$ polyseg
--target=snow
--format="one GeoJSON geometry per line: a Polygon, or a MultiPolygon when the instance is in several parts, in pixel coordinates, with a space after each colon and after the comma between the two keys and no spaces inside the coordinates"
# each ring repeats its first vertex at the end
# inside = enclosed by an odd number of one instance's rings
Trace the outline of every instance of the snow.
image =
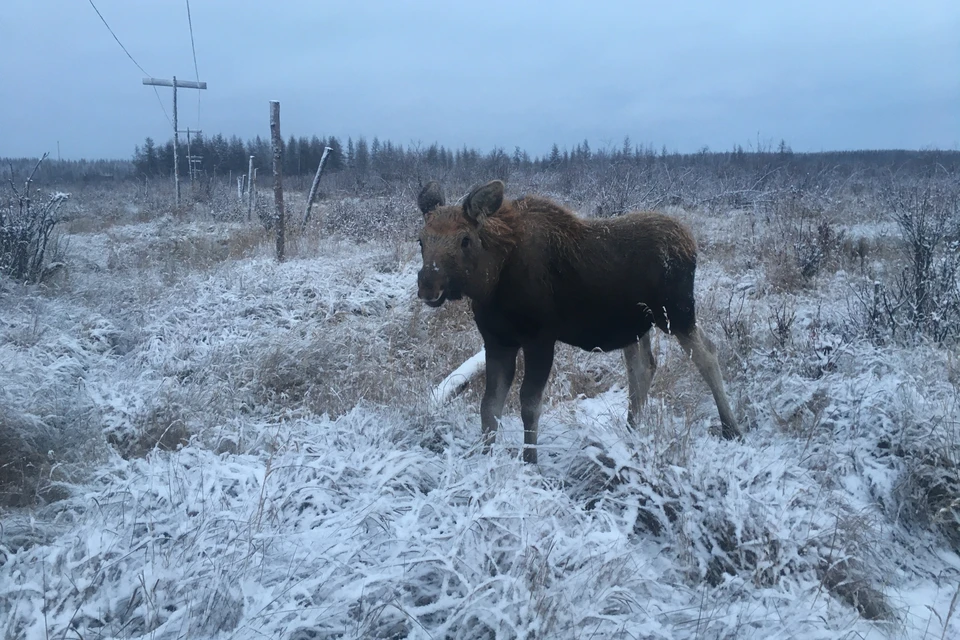
{"type": "MultiPolygon", "coordinates": [[[[61,293],[0,285],[0,410],[36,431],[64,496],[34,509],[8,508],[0,532],[0,626],[10,638],[445,638],[960,638],[960,617],[949,612],[960,585],[960,558],[935,531],[897,517],[905,505],[913,451],[939,451],[956,459],[958,393],[948,378],[950,356],[933,346],[879,348],[848,335],[841,306],[828,303],[847,295],[854,276],[841,272],[793,298],[798,318],[782,348],[769,337],[766,320],[786,296],[762,290],[761,277],[705,259],[697,276],[704,324],[725,354],[741,347],[719,327],[730,290],[746,292],[742,316],[757,327],[750,346],[731,358],[726,386],[748,429],[743,443],[721,441],[708,433],[716,407],[674,342],[661,335],[654,343],[661,365],[640,430],[626,428],[626,393],[620,383],[590,395],[556,392],[570,386],[560,371],[541,415],[540,465],[520,461],[520,418],[509,405],[494,454],[481,455],[477,396],[452,392],[484,366],[475,331],[454,329],[449,310],[425,310],[415,296],[419,255],[382,242],[321,241],[315,251],[278,264],[269,256],[269,239],[240,257],[203,257],[246,232],[242,225],[187,223],[166,219],[70,236],[72,280],[61,293]],[[841,594],[882,594],[893,620],[868,621],[841,594]],[[140,445],[160,431],[182,433],[166,451],[140,445]],[[872,592],[826,587],[831,575],[868,585],[872,592]],[[39,424],[59,431],[43,439],[39,424]]],[[[604,362],[604,356],[582,354],[576,362],[604,362]]]]}

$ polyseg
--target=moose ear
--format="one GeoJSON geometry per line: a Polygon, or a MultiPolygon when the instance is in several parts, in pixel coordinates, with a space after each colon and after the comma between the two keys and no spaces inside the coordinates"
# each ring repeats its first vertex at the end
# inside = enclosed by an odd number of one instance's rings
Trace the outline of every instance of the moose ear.
{"type": "Polygon", "coordinates": [[[472,190],[464,200],[463,207],[464,215],[481,225],[485,218],[497,212],[503,203],[504,195],[504,183],[499,180],[494,180],[472,190]]]}
{"type": "Polygon", "coordinates": [[[441,186],[437,181],[430,181],[422,189],[418,197],[418,206],[425,217],[440,206],[444,206],[445,202],[441,186]]]}

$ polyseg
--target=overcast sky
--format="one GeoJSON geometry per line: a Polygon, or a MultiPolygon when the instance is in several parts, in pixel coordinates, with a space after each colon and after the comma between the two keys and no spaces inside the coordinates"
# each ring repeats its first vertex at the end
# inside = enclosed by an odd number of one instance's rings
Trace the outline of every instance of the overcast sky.
{"type": "MultiPolygon", "coordinates": [[[[282,134],[351,136],[480,148],[521,146],[534,155],[547,154],[553,142],[571,148],[586,138],[592,148],[620,145],[626,134],[635,142],[682,151],[788,142],[795,151],[865,148],[960,148],[960,0],[812,0],[804,2],[729,0],[708,2],[584,1],[419,1],[307,0],[259,1],[192,0],[191,9],[199,74],[208,91],[180,90],[180,127],[244,137],[269,136],[269,99],[280,100],[282,134]]],[[[142,85],[143,75],[108,32],[88,0],[3,0],[0,29],[0,156],[34,156],[60,148],[64,158],[101,157],[128,158],[147,135],[164,142],[173,132],[152,88],[142,85]]],[[[153,77],[196,81],[185,0],[93,0],[133,58],[153,77]]],[[[164,108],[171,114],[171,89],[157,88],[164,108]]]]}

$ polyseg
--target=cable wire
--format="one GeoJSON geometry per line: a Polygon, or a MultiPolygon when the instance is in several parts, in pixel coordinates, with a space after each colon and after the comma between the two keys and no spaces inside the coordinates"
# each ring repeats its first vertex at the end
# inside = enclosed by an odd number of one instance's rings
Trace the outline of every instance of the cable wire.
{"type": "MultiPolygon", "coordinates": [[[[196,83],[200,84],[197,62],[191,14],[190,9],[190,4],[189,0],[186,0],[186,4],[192,51],[196,77],[196,83]]],[[[197,93],[198,100],[197,115],[197,128],[201,130],[200,121],[200,107],[201,93],[199,90],[197,93]]]]}
{"type": "MultiPolygon", "coordinates": [[[[139,63],[132,56],[116,35],[92,0],[88,0],[90,4],[110,33],[127,56],[145,76],[151,77],[151,74],[147,73],[139,63]]],[[[154,91],[165,117],[172,126],[172,122],[163,104],[158,91],[154,85],[154,91]]]]}

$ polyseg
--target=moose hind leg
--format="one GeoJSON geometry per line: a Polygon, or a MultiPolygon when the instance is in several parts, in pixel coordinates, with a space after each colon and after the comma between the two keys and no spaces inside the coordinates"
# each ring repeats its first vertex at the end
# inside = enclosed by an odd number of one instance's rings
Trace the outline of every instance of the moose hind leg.
{"type": "Polygon", "coordinates": [[[716,353],[716,348],[712,341],[695,325],[687,334],[676,333],[677,338],[685,353],[691,356],[696,367],[708,385],[716,402],[721,422],[721,434],[726,439],[737,439],[742,436],[726,396],[716,353]]]}
{"type": "Polygon", "coordinates": [[[499,421],[501,417],[508,393],[515,376],[518,348],[493,346],[486,344],[485,349],[485,377],[486,383],[480,407],[481,421],[484,453],[489,453],[492,445],[495,440],[499,421]]]}
{"type": "Polygon", "coordinates": [[[524,375],[520,390],[521,414],[524,431],[524,437],[523,460],[528,463],[537,464],[537,448],[538,426],[542,403],[543,393],[552,368],[554,356],[554,343],[544,345],[524,346],[524,375]]]}
{"type": "Polygon", "coordinates": [[[623,348],[622,353],[627,373],[629,405],[627,419],[627,423],[630,428],[636,428],[639,422],[639,414],[647,400],[650,387],[657,368],[657,362],[652,350],[651,339],[651,331],[647,331],[637,342],[630,344],[623,348]]]}

